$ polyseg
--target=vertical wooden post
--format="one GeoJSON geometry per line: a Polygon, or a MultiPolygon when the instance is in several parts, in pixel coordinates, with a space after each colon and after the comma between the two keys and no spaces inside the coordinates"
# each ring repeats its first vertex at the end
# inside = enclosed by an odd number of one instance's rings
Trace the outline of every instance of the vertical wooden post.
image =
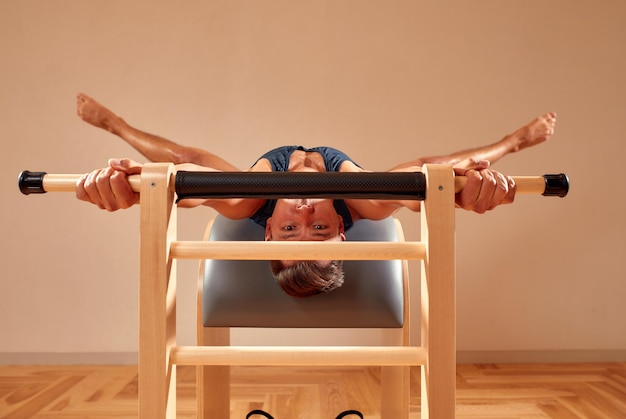
{"type": "MultiPolygon", "coordinates": [[[[410,366],[383,366],[381,369],[381,419],[409,419],[410,397],[410,366]]],[[[399,330],[395,340],[390,344],[396,346],[409,346],[404,339],[401,339],[402,330],[399,330]]]]}
{"type": "MultiPolygon", "coordinates": [[[[381,419],[409,419],[410,403],[410,390],[411,386],[410,373],[410,366],[398,366],[394,367],[382,367],[381,370],[381,419]]],[[[401,329],[382,329],[382,334],[385,338],[385,344],[396,346],[411,346],[410,335],[411,326],[410,305],[410,286],[408,261],[404,260],[402,262],[403,294],[403,325],[401,329]]],[[[405,242],[404,232],[398,220],[396,219],[395,224],[398,237],[398,241],[405,242]]]]}
{"type": "MultiPolygon", "coordinates": [[[[197,389],[196,393],[197,401],[197,419],[203,419],[230,418],[230,374],[231,370],[230,366],[207,366],[201,365],[196,367],[197,375],[196,379],[197,389]]],[[[204,330],[199,331],[199,346],[230,346],[230,327],[205,327],[204,330]]]]}
{"type": "Polygon", "coordinates": [[[140,208],[140,259],[139,304],[139,419],[175,418],[176,414],[176,368],[170,362],[170,350],[176,343],[176,276],[175,261],[171,259],[169,253],[171,240],[175,240],[176,230],[176,212],[173,187],[170,186],[174,165],[161,163],[145,165],[141,173],[140,208]]]}
{"type": "Polygon", "coordinates": [[[422,369],[421,400],[422,409],[421,418],[449,419],[455,417],[456,380],[456,302],[455,279],[455,232],[454,174],[451,167],[444,165],[425,165],[424,170],[427,184],[426,197],[421,210],[421,239],[426,245],[426,257],[422,264],[421,293],[422,340],[421,344],[427,351],[426,361],[422,369]]]}

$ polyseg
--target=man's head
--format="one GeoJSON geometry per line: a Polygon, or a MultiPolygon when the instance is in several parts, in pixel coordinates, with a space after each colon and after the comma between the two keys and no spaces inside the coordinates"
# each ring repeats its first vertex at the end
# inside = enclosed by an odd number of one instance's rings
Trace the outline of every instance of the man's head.
{"type": "MultiPolygon", "coordinates": [[[[332,200],[294,199],[282,199],[277,201],[272,217],[267,220],[265,240],[312,241],[345,240],[343,219],[339,216],[334,208],[332,200]]],[[[308,296],[330,291],[342,285],[344,276],[341,261],[332,261],[328,260],[310,261],[281,260],[270,263],[273,274],[284,291],[290,295],[300,297],[308,296]]]]}
{"type": "Polygon", "coordinates": [[[272,273],[284,292],[293,297],[306,297],[329,292],[343,285],[344,279],[343,262],[338,260],[328,261],[315,261],[311,260],[301,261],[289,261],[293,264],[288,265],[284,265],[282,261],[274,260],[269,262],[272,273]]]}
{"type": "Polygon", "coordinates": [[[339,239],[345,241],[343,219],[336,212],[332,200],[328,199],[279,199],[276,203],[272,216],[267,221],[265,239],[272,240],[315,241],[339,239]]]}

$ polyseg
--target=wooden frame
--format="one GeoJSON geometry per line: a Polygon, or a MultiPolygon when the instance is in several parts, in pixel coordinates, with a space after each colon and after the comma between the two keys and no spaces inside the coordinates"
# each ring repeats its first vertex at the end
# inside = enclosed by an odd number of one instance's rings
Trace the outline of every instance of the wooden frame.
{"type": "MultiPolygon", "coordinates": [[[[422,418],[451,418],[455,416],[455,369],[456,365],[455,312],[454,175],[450,165],[425,165],[427,196],[422,205],[421,242],[385,243],[376,242],[362,243],[302,242],[297,246],[279,242],[256,242],[252,245],[202,242],[181,242],[176,240],[176,209],[172,184],[172,164],[155,163],[145,165],[141,177],[140,267],[139,342],[139,415],[140,419],[174,418],[176,414],[176,365],[201,365],[212,366],[198,378],[204,382],[225,377],[230,365],[375,365],[384,367],[383,374],[404,374],[402,380],[408,380],[407,369],[413,365],[422,365],[422,418]],[[337,347],[230,347],[227,330],[211,330],[214,346],[176,347],[176,259],[226,259],[330,259],[329,255],[337,259],[386,259],[423,260],[421,287],[422,346],[337,347]]],[[[382,412],[384,418],[408,418],[408,393],[400,392],[398,407],[382,412]]],[[[213,394],[217,399],[228,400],[228,394],[213,394]]],[[[397,389],[383,387],[383,393],[397,393],[397,389]]],[[[200,396],[199,406],[205,402],[200,396]]]]}
{"type": "MultiPolygon", "coordinates": [[[[205,419],[222,418],[229,418],[230,406],[230,366],[197,366],[197,417],[205,419]]],[[[381,417],[393,419],[408,419],[410,397],[410,366],[382,366],[381,383],[381,417]]],[[[232,327],[208,327],[203,325],[203,288],[205,277],[205,264],[201,260],[197,290],[197,310],[198,316],[197,343],[198,347],[211,346],[229,347],[232,327]]],[[[402,260],[401,268],[403,297],[402,327],[370,328],[381,332],[385,342],[396,347],[410,347],[410,285],[407,260],[402,260]]],[[[319,356],[319,351],[330,349],[317,346],[308,348],[299,346],[294,348],[285,347],[281,350],[275,351],[283,356],[291,351],[310,352],[309,356],[319,356]]],[[[266,362],[261,360],[260,347],[240,348],[240,354],[251,351],[256,353],[250,362],[261,364],[266,362]]],[[[362,365],[359,359],[337,359],[328,361],[325,365],[329,367],[331,362],[335,362],[337,366],[345,366],[349,363],[358,366],[362,365]]],[[[398,243],[404,242],[404,234],[399,220],[394,220],[398,243]]],[[[370,247],[370,243],[354,242],[356,251],[362,252],[370,247]]],[[[410,245],[403,251],[423,254],[421,246],[410,245]]],[[[203,240],[204,243],[209,239],[214,219],[208,223],[203,240]]],[[[238,246],[231,255],[243,253],[238,246]]],[[[302,365],[296,361],[293,365],[302,365]]],[[[281,364],[286,366],[286,360],[281,364]]],[[[244,243],[246,247],[251,243],[244,243]]],[[[238,365],[243,364],[240,359],[238,365]]],[[[371,350],[377,354],[377,350],[371,350]]]]}

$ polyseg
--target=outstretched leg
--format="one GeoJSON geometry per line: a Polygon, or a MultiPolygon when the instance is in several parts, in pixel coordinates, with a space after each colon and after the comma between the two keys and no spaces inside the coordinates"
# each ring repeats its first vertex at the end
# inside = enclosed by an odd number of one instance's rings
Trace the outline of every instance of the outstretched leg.
{"type": "Polygon", "coordinates": [[[125,120],[89,96],[81,93],[77,97],[77,114],[84,121],[94,126],[108,131],[121,138],[151,161],[160,162],[171,162],[176,164],[191,163],[221,171],[239,171],[239,169],[220,157],[205,150],[180,145],[174,142],[158,136],[141,131],[127,124],[125,120]]]}
{"type": "Polygon", "coordinates": [[[77,114],[82,120],[94,126],[108,131],[116,135],[120,135],[124,128],[125,122],[111,111],[92,98],[82,93],[77,95],[77,114]]]}
{"type": "Polygon", "coordinates": [[[551,112],[536,118],[528,124],[522,127],[509,136],[505,137],[502,141],[508,141],[512,142],[512,152],[520,151],[522,149],[534,146],[546,141],[554,134],[556,123],[556,113],[551,112]]]}
{"type": "Polygon", "coordinates": [[[428,163],[433,163],[457,165],[466,161],[471,165],[471,160],[487,160],[493,163],[505,156],[511,153],[519,151],[537,145],[546,141],[554,134],[556,122],[556,113],[550,112],[536,118],[532,121],[495,143],[442,156],[424,157],[400,165],[391,170],[396,170],[412,166],[421,166],[428,163]]]}

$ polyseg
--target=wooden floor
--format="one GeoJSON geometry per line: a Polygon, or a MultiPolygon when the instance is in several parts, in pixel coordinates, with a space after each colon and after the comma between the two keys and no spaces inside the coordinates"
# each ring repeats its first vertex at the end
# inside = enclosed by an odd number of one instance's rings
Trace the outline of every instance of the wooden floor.
{"type": "MultiPolygon", "coordinates": [[[[457,369],[457,418],[590,418],[613,419],[626,418],[626,363],[606,363],[602,364],[502,365],[459,365],[457,369]]],[[[0,366],[0,418],[135,418],[137,414],[137,367],[130,366],[0,366]]],[[[243,419],[250,410],[259,408],[267,410],[277,419],[334,419],[340,411],[357,408],[368,418],[379,418],[379,372],[377,368],[350,368],[329,370],[293,369],[267,367],[257,368],[233,368],[231,418],[243,419]]],[[[194,392],[195,388],[195,371],[193,367],[178,367],[178,409],[180,418],[195,418],[194,392]]],[[[412,370],[411,418],[419,418],[419,368],[412,370]]]]}

